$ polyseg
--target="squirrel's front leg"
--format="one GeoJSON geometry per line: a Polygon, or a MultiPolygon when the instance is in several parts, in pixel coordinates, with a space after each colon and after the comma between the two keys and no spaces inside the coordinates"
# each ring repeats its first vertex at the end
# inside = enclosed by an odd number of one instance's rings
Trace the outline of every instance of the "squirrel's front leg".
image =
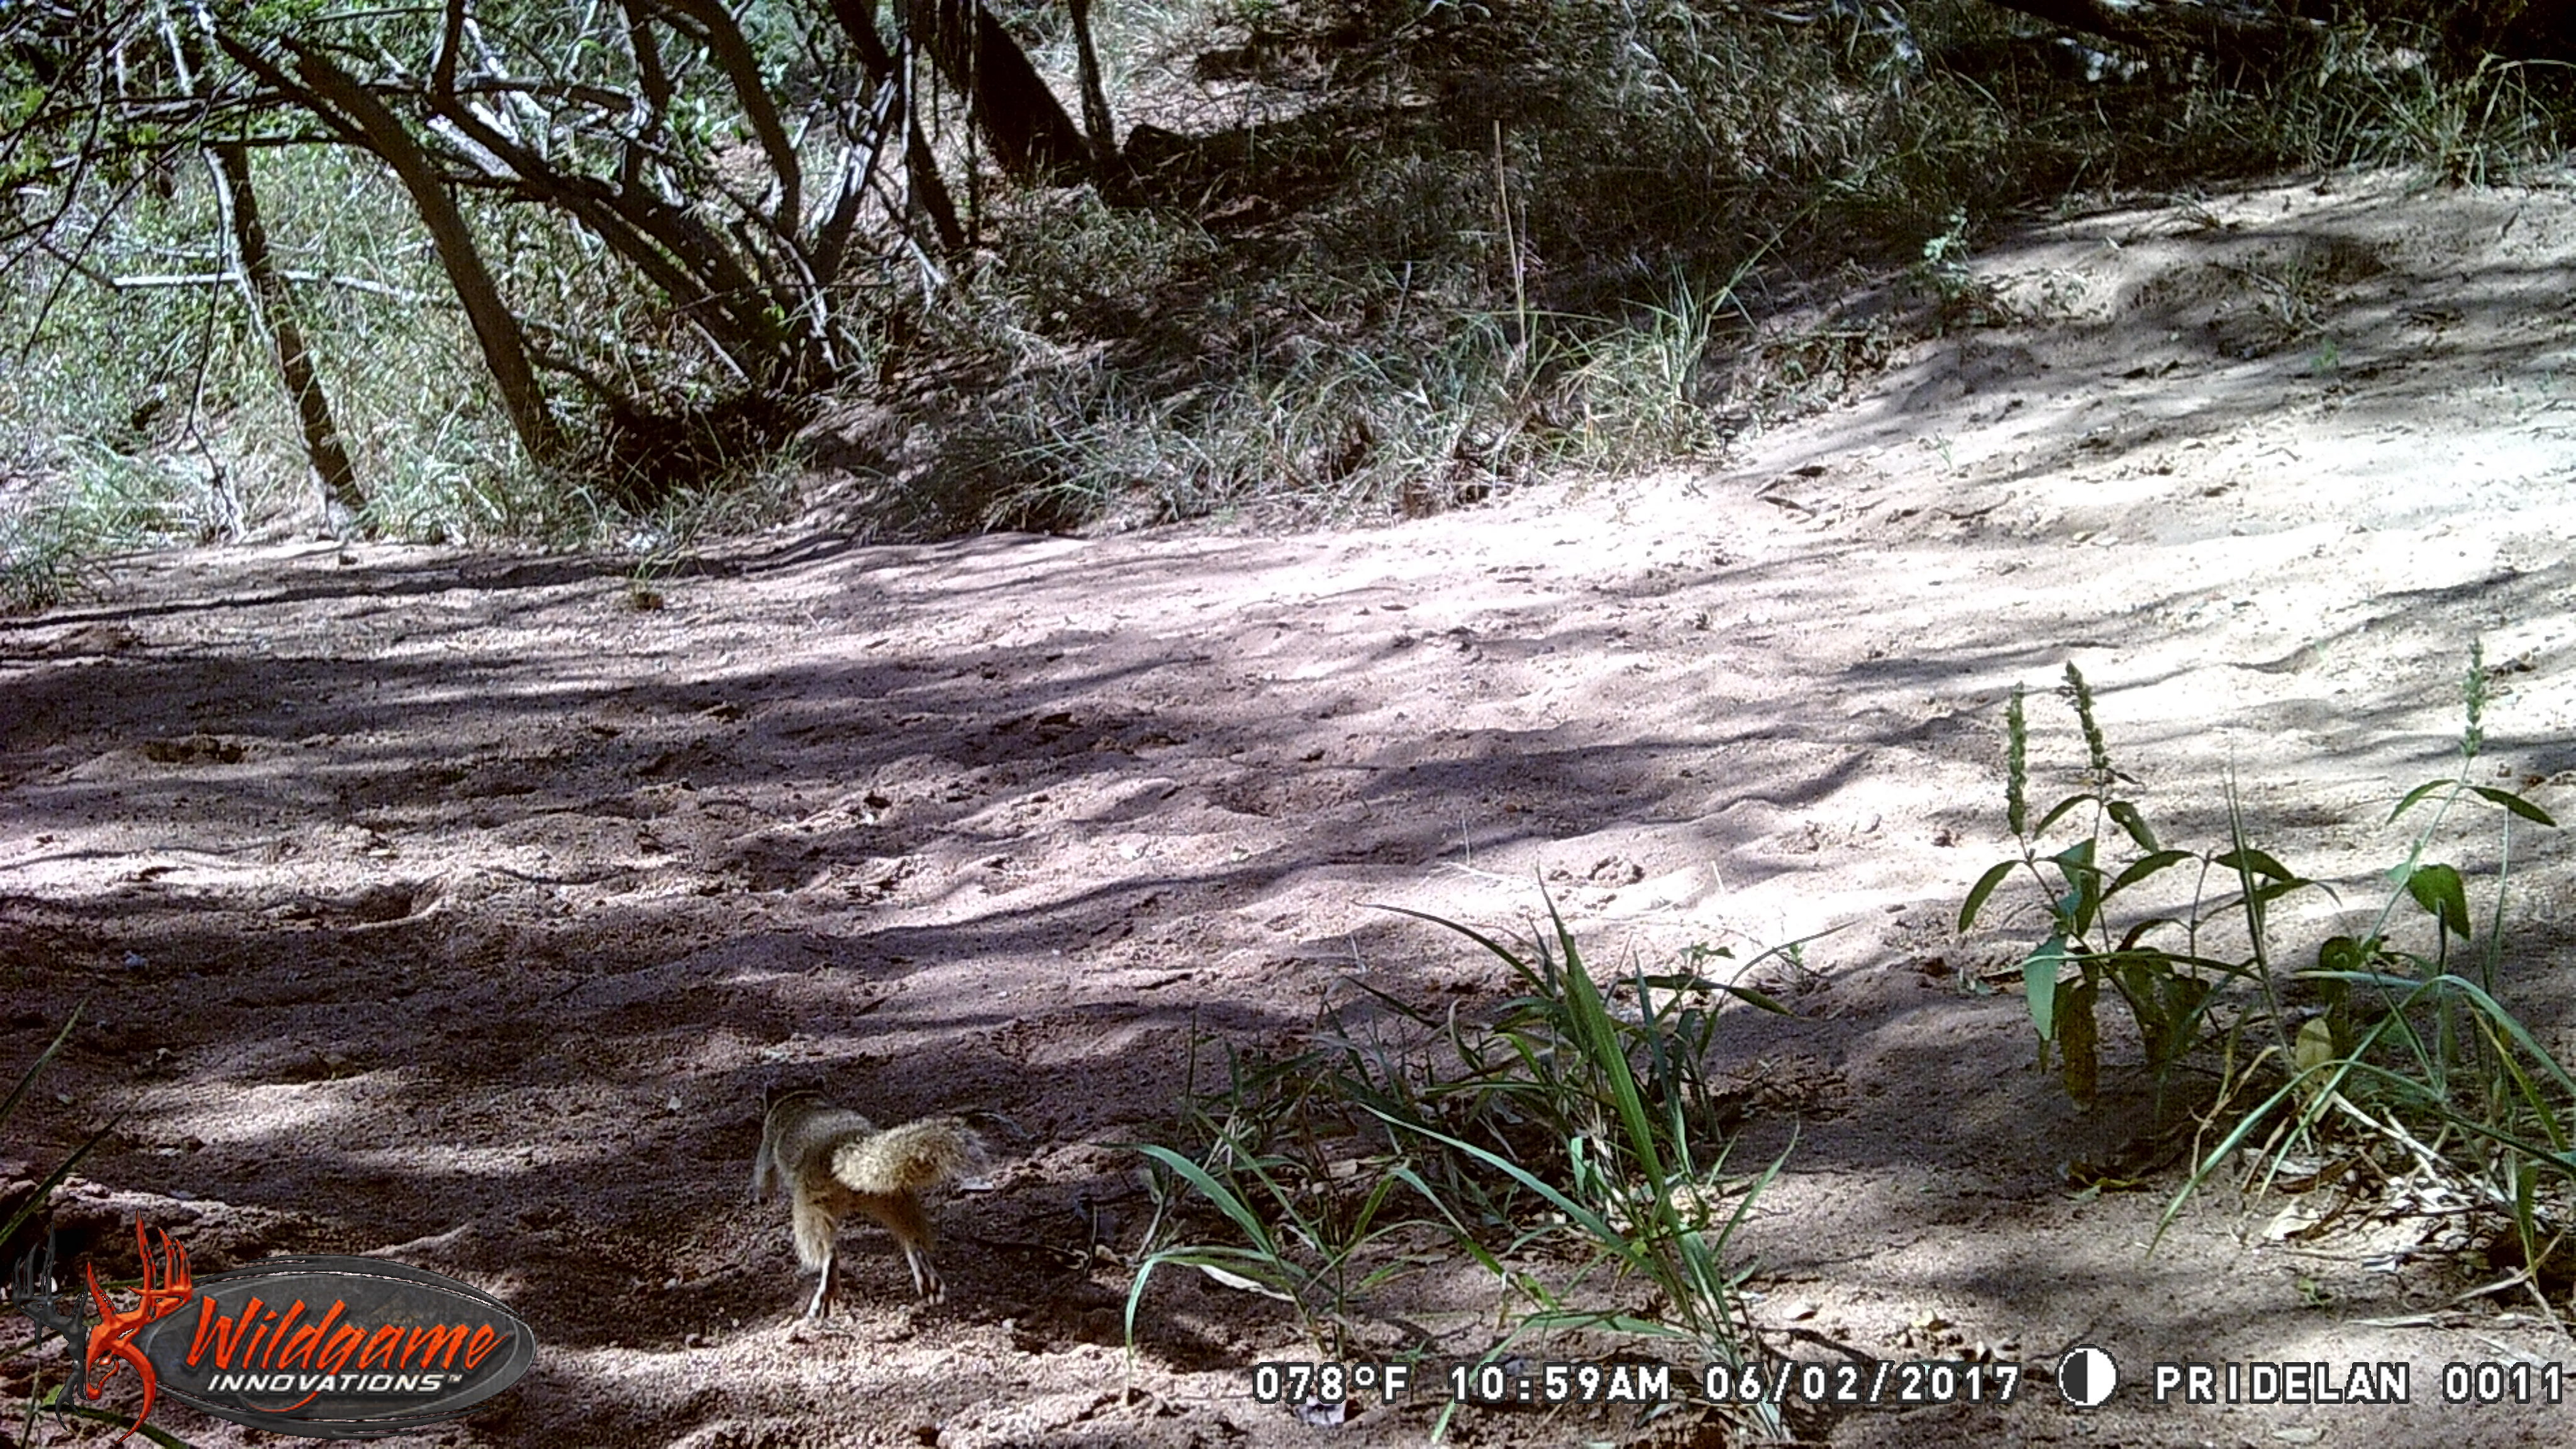
{"type": "Polygon", "coordinates": [[[902,1248],[912,1275],[917,1295],[933,1303],[944,1301],[944,1285],[931,1260],[925,1246],[907,1241],[902,1248]]]}

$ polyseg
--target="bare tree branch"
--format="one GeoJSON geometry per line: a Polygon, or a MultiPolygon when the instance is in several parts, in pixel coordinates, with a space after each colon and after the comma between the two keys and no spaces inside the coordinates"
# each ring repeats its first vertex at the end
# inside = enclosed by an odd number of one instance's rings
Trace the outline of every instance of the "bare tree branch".
{"type": "Polygon", "coordinates": [[[221,33],[217,40],[227,54],[280,92],[307,96],[306,108],[325,124],[384,161],[406,188],[468,318],[512,426],[531,459],[541,466],[555,465],[566,455],[565,441],[546,404],[544,393],[530,366],[525,340],[437,166],[405,125],[372,93],[313,44],[286,40],[297,70],[294,77],[249,45],[221,33]]]}

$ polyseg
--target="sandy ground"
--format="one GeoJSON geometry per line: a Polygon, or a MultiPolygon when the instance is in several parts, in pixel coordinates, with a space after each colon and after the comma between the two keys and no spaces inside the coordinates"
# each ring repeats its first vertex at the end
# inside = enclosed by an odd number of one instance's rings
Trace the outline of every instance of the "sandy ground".
{"type": "MultiPolygon", "coordinates": [[[[1925,342],[1862,396],[1696,473],[1522,493],[1481,509],[1376,530],[1251,539],[1210,530],[881,549],[786,535],[727,550],[635,612],[622,565],[313,544],[132,559],[106,598],[0,626],[0,997],[12,1076],[75,1001],[91,1015],[0,1153],[0,1181],[27,1176],[120,1107],[126,1124],[58,1201],[58,1221],[108,1254],[132,1213],[179,1230],[205,1270],[288,1250],[391,1254],[500,1292],[545,1345],[524,1388],[423,1443],[470,1445],[1240,1445],[1422,1443],[1433,1413],[1418,1402],[1319,1428],[1251,1400],[1251,1363],[1309,1354],[1276,1307],[1177,1270],[1155,1279],[1132,1362],[1118,1320],[1147,1207],[1124,1149],[1172,1109],[1196,1037],[1279,1046],[1366,983],[1410,999],[1494,1003],[1500,969],[1377,902],[1509,928],[1553,893],[1597,961],[1658,960],[1691,943],[1752,948],[1839,927],[1758,976],[1800,1014],[1728,1013],[1715,1069],[1748,1085],[1747,1160],[1795,1145],[1746,1232],[1756,1318],[1802,1358],[1990,1355],[2046,1368],[2075,1343],[2104,1347],[2133,1379],[2104,1409],[2077,1412],[2036,1383],[2012,1406],[1800,1417],[1802,1435],[1835,1443],[2482,1444],[2563,1442],[2576,1405],[2444,1405],[2442,1363],[2576,1360],[2538,1315],[2402,1223],[2281,1241],[2265,1230],[2287,1199],[2205,1195],[2146,1253],[2177,1170],[2152,1162],[2149,1192],[2081,1192],[2067,1164],[2155,1155],[2134,1040],[2113,1031],[2104,1100],[2085,1113],[2043,1074],[2010,969],[2038,919],[2025,898],[1964,943],[1950,929],[1967,886],[2002,853],[2002,702],[2079,662],[2140,802],[2169,840],[2215,845],[2231,774],[2257,839],[2345,893],[2284,908],[2292,941],[2364,921],[2404,837],[2381,826],[2396,795],[2452,765],[2470,639],[2496,668],[2483,775],[2576,812],[2570,540],[2576,538],[2576,201],[2346,180],[2083,219],[2028,236],[1980,263],[2041,320],[1925,342]],[[804,1331],[782,1212],[742,1206],[764,1085],[818,1082],[882,1119],[972,1109],[1008,1119],[989,1186],[941,1201],[948,1303],[917,1305],[882,1233],[853,1230],[847,1316],[804,1331]],[[2410,1405],[2159,1407],[2134,1383],[2156,1359],[2409,1362],[2410,1405]]],[[[2566,1010],[2568,848],[2520,834],[2507,986],[2554,1042],[2566,1010]]],[[[1472,1410],[1451,1431],[1468,1445],[1720,1441],[1689,1417],[1472,1410]]],[[[2068,715],[2037,697],[2039,796],[2079,755],[2068,715]]],[[[2445,850],[2490,881],[2496,841],[2482,823],[2445,850]]],[[[261,1439],[172,1410],[161,1421],[203,1445],[261,1439]]]]}

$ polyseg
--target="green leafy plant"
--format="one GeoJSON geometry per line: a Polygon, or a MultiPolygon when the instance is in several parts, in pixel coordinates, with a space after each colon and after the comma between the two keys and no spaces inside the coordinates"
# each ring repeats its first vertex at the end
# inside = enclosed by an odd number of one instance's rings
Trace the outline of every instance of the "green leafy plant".
{"type": "Polygon", "coordinates": [[[1948,214],[1943,230],[1927,239],[1909,273],[1917,286],[1935,301],[1944,319],[1978,326],[1995,318],[1998,302],[1995,286],[1977,276],[1969,264],[1968,217],[1964,210],[1954,209],[1948,214]]]}
{"type": "MultiPolygon", "coordinates": [[[[2008,706],[2007,815],[2022,854],[1989,870],[1970,891],[1958,918],[1964,932],[2016,870],[2041,885],[2050,931],[2023,959],[2024,985],[2044,1055],[2053,1044],[2070,1094],[2089,1099],[2098,1081],[2096,1005],[2107,982],[2135,1015],[2151,1067],[2165,1074],[2211,1036],[2224,1038],[2213,1139],[2166,1211],[2165,1222],[2241,1149],[2255,1152],[2265,1184],[2277,1184],[2292,1160],[2382,1158],[2376,1180],[2413,1181],[2446,1190],[2506,1223],[2519,1265],[2504,1281],[2538,1290],[2542,1274],[2566,1275],[2576,1234],[2576,1078],[2501,999],[2512,821],[2555,828],[2554,818],[2517,792],[2469,778],[2483,748],[2486,675],[2482,649],[2472,646],[2458,774],[2413,788],[2390,811],[2389,825],[2420,811],[2423,823],[2387,877],[2391,889],[2366,931],[2317,942],[2311,968],[2283,973],[2269,908],[2287,893],[2319,885],[2252,845],[2231,792],[2228,849],[2201,855],[2165,847],[2120,788],[2130,782],[2112,767],[2082,675],[2070,665],[2064,689],[2087,745],[2085,788],[2029,821],[2023,694],[2008,706]],[[2505,817],[2491,907],[2481,923],[2463,870],[2429,855],[2449,812],[2476,802],[2497,808],[2505,817]],[[2113,902],[2151,877],[2196,861],[2202,884],[2179,912],[2144,912],[2122,929],[2111,924],[2113,902]],[[2223,919],[2245,942],[2241,956],[2220,960],[2199,944],[2223,919]],[[2052,851],[2041,840],[2069,815],[2090,821],[2087,834],[2052,851]],[[2114,869],[2108,853],[2125,842],[2135,857],[2114,869]],[[2236,889],[2210,898],[2210,880],[2236,889]]],[[[2343,1172],[2318,1169],[2305,1179],[2331,1181],[2343,1172]]]]}
{"type": "Polygon", "coordinates": [[[2050,931],[2022,960],[2024,988],[2044,1064],[2053,1045],[2067,1091],[2080,1102],[2094,1098],[2099,1076],[2097,1007],[2107,984],[2135,1018],[2152,1069],[2168,1072],[2198,1041],[2217,987],[2231,980],[2255,988],[2275,1023],[2266,917],[2270,904],[2294,890],[2315,886],[2246,841],[2231,793],[2229,849],[2202,855],[2165,846],[2122,787],[2132,783],[2113,767],[2086,681],[2069,663],[2062,692],[2076,716],[2087,750],[2082,789],[2050,806],[2035,823],[2029,818],[2025,692],[2017,687],[2007,708],[2007,819],[2021,856],[1995,864],[1973,885],[1958,915],[1960,933],[1970,931],[1995,891],[2018,871],[2041,890],[2050,931]],[[2113,910],[2124,895],[2176,866],[2198,863],[2193,900],[2178,915],[2151,909],[2125,921],[2113,910]],[[2250,945],[2245,957],[2215,958],[2201,945],[2214,926],[2230,915],[2243,922],[2250,945]],[[2086,827],[2082,836],[2052,851],[2043,843],[2051,829],[2072,815],[2086,827]],[[2122,843],[2135,848],[2135,857],[2115,869],[2108,856],[2122,843]],[[2212,879],[2237,885],[2234,894],[2209,897],[2212,879]]]}
{"type": "Polygon", "coordinates": [[[2567,1249],[2576,1229],[2576,1078],[2502,1000],[2512,821],[2554,828],[2554,817],[2516,792],[2469,779],[2483,748],[2486,675],[2482,652],[2474,647],[2463,691],[2466,709],[2458,775],[2417,786],[2395,804],[2390,825],[2428,803],[2433,807],[2400,862],[2389,870],[2390,893],[2364,935],[2334,935],[2317,946],[2315,967],[2298,975],[2317,987],[2325,1008],[2302,1024],[2286,1055],[2285,1080],[2252,1105],[2197,1166],[2166,1218],[2240,1147],[2257,1146],[2267,1181],[2278,1177],[2293,1148],[2390,1159],[2381,1171],[2448,1190],[2507,1223],[2518,1265],[2497,1287],[2523,1286],[2540,1295],[2543,1274],[2563,1278],[2572,1271],[2567,1249]],[[2482,925],[2473,909],[2467,877],[2456,865],[2426,858],[2449,812],[2475,800],[2503,812],[2493,901],[2482,925]],[[2430,950],[2406,942],[2430,930],[2430,950]]]}

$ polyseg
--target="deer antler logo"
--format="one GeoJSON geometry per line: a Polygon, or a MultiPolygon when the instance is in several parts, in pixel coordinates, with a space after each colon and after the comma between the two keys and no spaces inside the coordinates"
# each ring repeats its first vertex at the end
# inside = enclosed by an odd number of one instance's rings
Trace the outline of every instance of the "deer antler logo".
{"type": "MultiPolygon", "coordinates": [[[[512,1386],[532,1364],[537,1350],[530,1328],[501,1299],[441,1274],[386,1260],[327,1255],[289,1256],[196,1278],[185,1248],[169,1234],[136,1221],[134,1238],[142,1269],[132,1308],[120,1309],[94,1267],[86,1272],[87,1295],[56,1280],[52,1243],[21,1258],[8,1279],[0,1311],[20,1311],[40,1327],[39,1339],[60,1335],[73,1348],[66,1385],[48,1396],[53,1407],[114,1422],[116,1414],[89,1407],[123,1367],[134,1370],[141,1406],[117,1443],[150,1430],[148,1419],[164,1393],[213,1416],[259,1429],[321,1437],[373,1437],[445,1422],[512,1386]],[[323,1314],[307,1323],[308,1304],[323,1314]]],[[[16,1442],[0,1424],[0,1449],[16,1442]]]]}
{"type": "MultiPolygon", "coordinates": [[[[38,1344],[47,1333],[60,1337],[77,1355],[86,1341],[89,1326],[76,1294],[66,1294],[56,1277],[54,1243],[50,1232],[44,1244],[23,1256],[13,1270],[9,1303],[39,1327],[38,1344]]],[[[69,1381],[55,1405],[57,1412],[83,1383],[82,1364],[74,1357],[69,1381]]]]}
{"type": "Polygon", "coordinates": [[[83,1369],[99,1370],[87,1379],[86,1396],[96,1401],[119,1363],[134,1369],[140,1383],[141,1403],[135,1420],[118,1442],[132,1435],[148,1419],[158,1393],[158,1379],[153,1366],[132,1341],[145,1327],[182,1309],[195,1293],[185,1247],[172,1239],[165,1230],[151,1229],[159,1238],[158,1281],[150,1239],[140,1218],[135,1225],[138,1255],[142,1265],[137,1307],[129,1312],[117,1309],[99,1283],[93,1264],[84,1268],[100,1321],[90,1332],[83,1369]]]}

